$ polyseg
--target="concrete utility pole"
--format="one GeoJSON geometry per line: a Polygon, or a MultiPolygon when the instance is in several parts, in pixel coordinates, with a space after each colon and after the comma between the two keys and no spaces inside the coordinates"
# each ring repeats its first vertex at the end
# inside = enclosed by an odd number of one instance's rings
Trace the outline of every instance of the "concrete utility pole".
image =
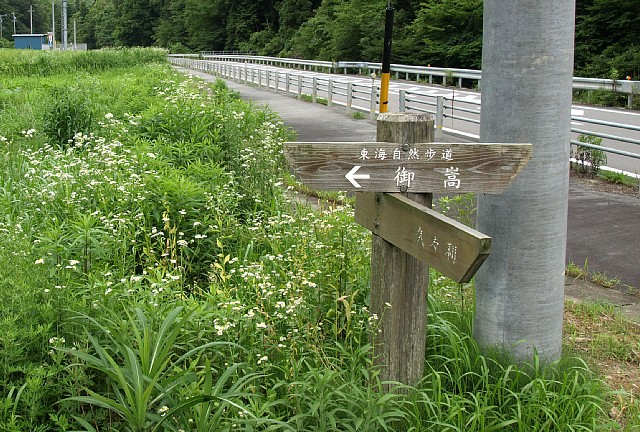
{"type": "Polygon", "coordinates": [[[30,34],[33,34],[33,7],[34,6],[30,5],[30,10],[29,8],[30,16],[30,34]]]}
{"type": "Polygon", "coordinates": [[[3,35],[3,18],[7,15],[5,14],[0,14],[0,39],[2,39],[3,35]]]}
{"type": "Polygon", "coordinates": [[[53,41],[52,48],[55,48],[55,4],[55,0],[52,0],[52,35],[53,41]]]}
{"type": "Polygon", "coordinates": [[[497,196],[480,196],[478,202],[477,229],[492,237],[492,253],[476,275],[476,312],[474,336],[482,347],[505,347],[518,361],[530,361],[535,350],[543,360],[556,360],[561,353],[564,295],[564,276],[567,230],[570,121],[574,35],[575,0],[558,1],[554,0],[484,0],[481,142],[529,142],[533,144],[533,158],[504,194],[497,196]]]}
{"type": "Polygon", "coordinates": [[[63,22],[62,31],[62,41],[63,49],[67,51],[68,45],[68,36],[67,15],[67,1],[63,0],[62,5],[62,18],[63,22]]]}
{"type": "Polygon", "coordinates": [[[13,20],[13,34],[16,34],[16,23],[17,19],[15,13],[16,12],[12,12],[13,20]]]}

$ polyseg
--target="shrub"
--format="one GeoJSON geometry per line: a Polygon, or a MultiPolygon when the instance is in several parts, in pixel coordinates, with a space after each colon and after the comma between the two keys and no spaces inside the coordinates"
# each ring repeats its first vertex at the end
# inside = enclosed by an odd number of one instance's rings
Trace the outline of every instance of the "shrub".
{"type": "MultiPolygon", "coordinates": [[[[590,176],[596,176],[601,166],[606,163],[607,159],[605,152],[594,148],[576,145],[572,147],[572,158],[576,159],[576,164],[574,166],[580,173],[589,175],[590,176]]],[[[580,135],[578,138],[579,141],[587,144],[599,146],[602,142],[602,138],[589,135],[580,135]]]]}

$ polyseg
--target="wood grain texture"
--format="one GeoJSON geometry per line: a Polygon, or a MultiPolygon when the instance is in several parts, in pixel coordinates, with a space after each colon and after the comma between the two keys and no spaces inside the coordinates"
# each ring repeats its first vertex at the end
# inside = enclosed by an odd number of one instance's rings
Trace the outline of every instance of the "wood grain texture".
{"type": "Polygon", "coordinates": [[[477,270],[487,257],[490,251],[491,239],[485,235],[398,194],[374,193],[363,193],[358,195],[355,211],[355,218],[357,222],[371,231],[422,262],[436,269],[444,275],[460,283],[469,282],[477,270]]]}
{"type": "MultiPolygon", "coordinates": [[[[372,239],[371,280],[371,311],[379,317],[378,333],[374,333],[374,362],[381,370],[381,379],[415,385],[424,376],[427,321],[427,295],[429,283],[429,268],[419,260],[374,233],[372,239]]],[[[378,116],[377,131],[377,139],[393,142],[413,143],[433,139],[434,122],[432,116],[400,113],[386,113],[378,116]]],[[[411,194],[414,200],[430,207],[432,202],[432,194],[411,194]]],[[[363,198],[363,194],[357,193],[356,202],[363,198]]]]}
{"type": "Polygon", "coordinates": [[[531,158],[532,148],[530,144],[490,143],[480,144],[458,143],[410,143],[406,140],[392,142],[287,142],[284,146],[284,153],[296,177],[306,185],[315,190],[335,190],[381,192],[449,193],[479,192],[493,194],[502,193],[531,158]],[[357,175],[370,175],[369,179],[356,180],[360,187],[356,187],[344,176],[358,165],[357,175]]]}

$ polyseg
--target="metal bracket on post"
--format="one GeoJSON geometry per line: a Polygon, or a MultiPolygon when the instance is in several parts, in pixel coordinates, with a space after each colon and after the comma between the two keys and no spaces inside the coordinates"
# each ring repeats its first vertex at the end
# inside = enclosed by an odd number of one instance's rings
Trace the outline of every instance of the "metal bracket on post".
{"type": "Polygon", "coordinates": [[[377,86],[373,85],[372,85],[371,89],[371,93],[370,114],[370,119],[375,119],[376,111],[377,100],[378,90],[377,86]]]}
{"type": "Polygon", "coordinates": [[[317,78],[315,77],[313,77],[312,86],[312,103],[316,103],[317,101],[317,95],[318,85],[317,78]]]}
{"type": "Polygon", "coordinates": [[[333,79],[329,79],[328,84],[328,89],[327,106],[330,107],[333,105],[333,96],[334,84],[333,79]]]}
{"type": "Polygon", "coordinates": [[[435,137],[436,141],[442,140],[443,136],[444,111],[444,96],[437,96],[436,108],[435,129],[435,137]]]}

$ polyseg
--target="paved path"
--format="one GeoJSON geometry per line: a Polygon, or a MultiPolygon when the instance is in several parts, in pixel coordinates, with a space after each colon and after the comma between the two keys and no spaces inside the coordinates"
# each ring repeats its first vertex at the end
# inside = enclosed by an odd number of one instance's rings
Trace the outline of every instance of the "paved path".
{"type": "MultiPolygon", "coordinates": [[[[583,184],[571,182],[570,187],[567,251],[567,261],[581,266],[588,262],[588,271],[604,273],[609,278],[618,277],[621,281],[617,290],[605,290],[568,278],[566,287],[567,295],[579,298],[596,296],[602,299],[609,292],[610,296],[604,299],[630,310],[635,310],[640,320],[640,296],[627,296],[630,287],[640,289],[640,198],[628,197],[588,190],[583,184]]],[[[375,121],[363,119],[357,120],[347,115],[343,108],[328,108],[322,105],[300,101],[289,96],[227,81],[229,88],[238,91],[243,98],[250,100],[257,105],[267,105],[281,117],[287,126],[295,130],[299,141],[375,141],[376,130],[375,121]]],[[[190,72],[208,81],[216,80],[208,74],[192,71],[190,72]]]]}

